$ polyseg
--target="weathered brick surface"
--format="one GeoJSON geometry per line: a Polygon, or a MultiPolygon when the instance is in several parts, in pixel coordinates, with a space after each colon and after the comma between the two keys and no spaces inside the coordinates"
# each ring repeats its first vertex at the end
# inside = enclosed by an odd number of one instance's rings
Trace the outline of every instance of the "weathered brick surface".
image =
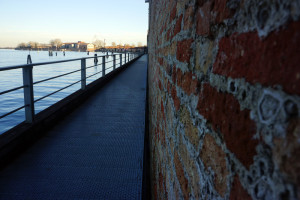
{"type": "Polygon", "coordinates": [[[193,52],[191,47],[193,40],[194,39],[187,39],[189,40],[185,40],[179,41],[177,43],[177,48],[176,57],[179,61],[184,62],[189,62],[193,52]]]}
{"type": "Polygon", "coordinates": [[[230,198],[228,199],[233,200],[241,200],[239,199],[247,200],[251,200],[251,198],[249,194],[247,192],[242,186],[240,182],[238,177],[236,176],[235,175],[234,180],[231,187],[230,198]]]}
{"type": "Polygon", "coordinates": [[[207,134],[206,134],[205,138],[204,138],[202,150],[201,149],[200,156],[201,160],[203,161],[206,168],[206,169],[211,168],[215,173],[214,181],[214,185],[218,193],[223,197],[224,197],[227,187],[227,177],[229,173],[227,167],[225,157],[226,156],[222,149],[217,145],[214,139],[211,135],[207,134]]]}
{"type": "Polygon", "coordinates": [[[177,35],[181,30],[181,26],[183,15],[181,15],[177,20],[176,24],[175,25],[174,30],[173,37],[177,35]]]}
{"type": "Polygon", "coordinates": [[[176,171],[176,175],[180,184],[182,192],[183,192],[184,199],[189,199],[189,196],[190,190],[188,181],[184,174],[184,170],[181,161],[179,159],[178,153],[175,150],[174,162],[176,171]]]}
{"type": "Polygon", "coordinates": [[[190,72],[186,72],[184,73],[178,68],[173,68],[172,77],[173,82],[177,84],[177,86],[181,87],[188,95],[195,94],[199,91],[200,87],[198,80],[196,75],[190,72]]]}
{"type": "Polygon", "coordinates": [[[180,114],[180,121],[184,126],[185,134],[186,136],[193,145],[195,149],[198,149],[199,141],[200,139],[197,127],[193,125],[193,123],[191,120],[190,112],[188,111],[186,107],[183,106],[179,112],[180,114]]]}
{"type": "Polygon", "coordinates": [[[187,147],[183,142],[182,139],[179,142],[179,149],[178,147],[179,153],[181,158],[187,174],[189,178],[190,182],[190,186],[194,193],[196,199],[199,199],[201,196],[200,177],[199,173],[198,175],[198,170],[196,162],[193,160],[196,160],[192,158],[187,147]]]}
{"type": "Polygon", "coordinates": [[[240,106],[238,102],[233,95],[229,94],[224,94],[219,92],[208,84],[204,84],[200,94],[198,103],[197,108],[201,114],[205,117],[212,126],[215,131],[220,131],[223,135],[227,146],[229,150],[233,152],[242,163],[248,168],[253,162],[253,158],[256,154],[255,148],[259,141],[253,139],[256,129],[255,123],[250,119],[250,114],[248,110],[240,111],[240,106]]]}
{"type": "Polygon", "coordinates": [[[197,26],[196,30],[198,35],[209,35],[210,33],[211,26],[217,24],[221,23],[224,20],[228,18],[232,15],[232,11],[227,7],[227,0],[215,0],[209,1],[197,0],[197,4],[198,8],[197,13],[197,26]]]}
{"type": "Polygon", "coordinates": [[[184,18],[184,30],[187,30],[192,28],[193,27],[194,15],[194,8],[195,10],[194,6],[189,6],[185,13],[184,18]]]}
{"type": "Polygon", "coordinates": [[[288,25],[288,29],[283,29],[272,33],[266,38],[259,38],[256,32],[252,32],[239,34],[235,33],[229,37],[222,38],[219,45],[219,52],[213,69],[214,73],[220,74],[234,78],[243,78],[252,83],[260,83],[267,86],[281,85],[286,92],[300,94],[300,70],[299,63],[300,41],[299,32],[296,31],[300,29],[300,22],[293,22],[288,25]]]}
{"type": "Polygon", "coordinates": [[[300,93],[300,69],[298,65],[300,52],[300,5],[298,0],[273,1],[185,0],[150,0],[148,40],[149,62],[148,72],[149,82],[149,136],[151,155],[151,178],[153,199],[300,199],[299,139],[300,93]]]}
{"type": "MultiPolygon", "coordinates": [[[[284,176],[285,176],[295,184],[298,189],[299,192],[300,188],[300,173],[299,175],[300,167],[300,148],[299,144],[300,138],[300,120],[298,119],[299,120],[293,119],[290,123],[287,129],[287,139],[279,138],[275,138],[274,141],[275,147],[273,150],[273,158],[275,163],[279,169],[283,172],[284,176]]],[[[298,198],[300,198],[300,194],[298,191],[298,198]]]]}
{"type": "Polygon", "coordinates": [[[180,106],[180,101],[177,95],[176,87],[174,86],[173,86],[171,91],[171,95],[174,102],[175,109],[178,110],[179,110],[180,106]]]}

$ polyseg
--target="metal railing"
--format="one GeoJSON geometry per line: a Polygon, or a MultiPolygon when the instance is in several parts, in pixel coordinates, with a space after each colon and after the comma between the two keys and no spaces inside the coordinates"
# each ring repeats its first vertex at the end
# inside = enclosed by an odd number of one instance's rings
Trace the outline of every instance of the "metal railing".
{"type": "Polygon", "coordinates": [[[76,84],[81,82],[81,90],[85,90],[87,85],[86,80],[91,77],[95,76],[100,73],[102,73],[102,77],[106,76],[106,71],[112,68],[112,71],[141,55],[141,53],[123,53],[125,54],[102,55],[98,57],[96,53],[94,57],[87,57],[57,61],[47,62],[43,62],[21,65],[10,66],[4,67],[0,67],[0,72],[5,71],[18,69],[22,69],[23,77],[23,84],[22,86],[3,91],[0,91],[0,96],[4,94],[10,93],[17,90],[23,89],[24,93],[24,105],[0,116],[0,120],[1,119],[14,113],[24,108],[25,108],[25,122],[30,123],[34,122],[35,114],[35,103],[36,103],[46,98],[70,87],[76,84]],[[81,68],[77,70],[44,79],[39,81],[33,82],[33,68],[37,66],[47,65],[61,63],[70,62],[74,61],[80,61],[81,65],[81,68]],[[34,97],[34,85],[45,82],[65,76],[72,74],[80,71],[81,75],[81,79],[70,84],[51,93],[39,98],[35,100],[34,97]],[[88,76],[86,74],[86,70],[93,67],[102,65],[102,70],[88,76]],[[86,60],[94,58],[94,65],[86,67],[86,60]],[[107,56],[112,56],[112,61],[106,61],[107,56]],[[113,63],[111,67],[106,68],[106,63],[113,63]],[[98,65],[98,58],[100,59],[100,63],[98,65]]]}

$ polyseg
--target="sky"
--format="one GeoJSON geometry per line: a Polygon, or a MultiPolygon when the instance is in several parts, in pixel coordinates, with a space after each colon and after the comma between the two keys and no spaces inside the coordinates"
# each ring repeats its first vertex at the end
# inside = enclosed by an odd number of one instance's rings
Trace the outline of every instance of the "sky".
{"type": "Polygon", "coordinates": [[[92,42],[96,40],[105,40],[106,45],[111,45],[112,42],[126,44],[133,44],[137,45],[138,41],[146,45],[148,26],[148,4],[143,0],[50,0],[0,0],[0,47],[14,47],[23,42],[33,41],[41,43],[49,43],[50,40],[58,38],[65,42],[78,42],[76,41],[92,42]]]}

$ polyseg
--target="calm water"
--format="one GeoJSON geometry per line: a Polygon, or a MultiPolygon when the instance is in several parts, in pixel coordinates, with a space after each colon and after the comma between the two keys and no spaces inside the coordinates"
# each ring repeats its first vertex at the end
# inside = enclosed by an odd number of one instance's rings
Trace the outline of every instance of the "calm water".
{"type": "MultiPolygon", "coordinates": [[[[81,64],[80,60],[71,62],[47,65],[37,66],[33,67],[33,80],[34,82],[76,70],[81,69],[81,64]]],[[[46,95],[64,87],[79,80],[81,76],[80,71],[72,74],[42,83],[34,85],[34,96],[35,100],[46,95]]],[[[24,105],[24,98],[23,89],[15,91],[0,96],[0,116],[1,116],[11,111],[24,105]]],[[[23,85],[22,69],[15,69],[17,70],[0,71],[0,92],[23,85]]],[[[23,64],[26,64],[27,60],[28,51],[6,50],[0,49],[0,67],[23,64]]],[[[58,56],[49,57],[47,51],[31,51],[30,53],[33,63],[40,62],[45,62],[75,58],[88,57],[87,53],[83,52],[67,52],[64,57],[62,52],[58,52],[58,56]]],[[[36,114],[81,88],[80,82],[75,85],[35,103],[35,112],[36,114]]],[[[24,121],[24,108],[16,113],[0,119],[0,134],[8,130],[18,124],[24,121]]],[[[91,75],[102,70],[102,66],[88,68],[86,72],[87,76],[91,75]]],[[[87,79],[87,84],[101,77],[102,72],[97,75],[87,79]]],[[[94,66],[93,59],[86,59],[86,67],[94,66]]],[[[112,56],[110,56],[105,60],[108,61],[106,68],[112,67],[112,56]]],[[[107,69],[106,73],[110,72],[112,69],[107,69]]],[[[95,54],[91,52],[89,56],[93,56],[95,54]]],[[[98,56],[103,54],[97,52],[98,56]]],[[[100,57],[98,64],[101,63],[100,57]]],[[[120,61],[116,61],[117,64],[120,61]]]]}

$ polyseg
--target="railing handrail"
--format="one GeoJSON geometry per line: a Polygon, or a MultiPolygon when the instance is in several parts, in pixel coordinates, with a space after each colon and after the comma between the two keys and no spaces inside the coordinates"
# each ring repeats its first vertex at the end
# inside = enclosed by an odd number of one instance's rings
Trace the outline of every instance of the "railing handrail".
{"type": "MultiPolygon", "coordinates": [[[[34,63],[30,64],[26,64],[16,65],[0,67],[0,71],[5,71],[10,70],[23,68],[37,66],[52,64],[54,64],[68,62],[76,61],[84,59],[90,59],[102,57],[109,56],[113,56],[111,55],[102,55],[98,56],[84,57],[79,58],[71,59],[69,59],[56,61],[42,62],[34,63]]],[[[123,53],[119,53],[117,54],[112,54],[115,55],[120,55],[123,53]]]]}
{"type": "Polygon", "coordinates": [[[125,52],[123,53],[119,53],[107,55],[94,56],[77,58],[73,59],[69,59],[57,61],[43,62],[28,64],[9,66],[0,68],[0,71],[12,70],[22,68],[23,72],[23,85],[15,88],[0,92],[0,96],[7,93],[24,88],[24,106],[20,107],[1,116],[0,115],[0,119],[12,114],[24,108],[25,108],[25,121],[29,123],[33,121],[35,114],[34,103],[35,103],[54,94],[74,85],[81,82],[81,89],[84,90],[86,86],[86,80],[91,77],[102,72],[102,77],[106,75],[105,71],[111,68],[116,69],[117,65],[116,61],[119,60],[118,66],[121,66],[142,54],[141,52],[125,52]],[[39,81],[33,82],[33,75],[32,71],[34,66],[53,64],[67,62],[71,62],[73,61],[81,61],[81,69],[44,79],[39,81]],[[57,78],[64,76],[81,71],[81,79],[58,90],[35,100],[34,99],[33,85],[48,81],[57,78]],[[86,69],[93,67],[98,66],[102,64],[102,71],[93,74],[86,77],[86,69]],[[94,59],[94,66],[86,66],[86,59],[94,59]],[[111,56],[113,57],[111,61],[106,61],[106,56],[111,56]],[[113,62],[111,67],[106,68],[106,63],[111,63],[109,62],[113,62]],[[103,57],[98,65],[98,59],[95,58],[103,57]],[[116,59],[116,55],[120,55],[118,59],[116,59]]]}

